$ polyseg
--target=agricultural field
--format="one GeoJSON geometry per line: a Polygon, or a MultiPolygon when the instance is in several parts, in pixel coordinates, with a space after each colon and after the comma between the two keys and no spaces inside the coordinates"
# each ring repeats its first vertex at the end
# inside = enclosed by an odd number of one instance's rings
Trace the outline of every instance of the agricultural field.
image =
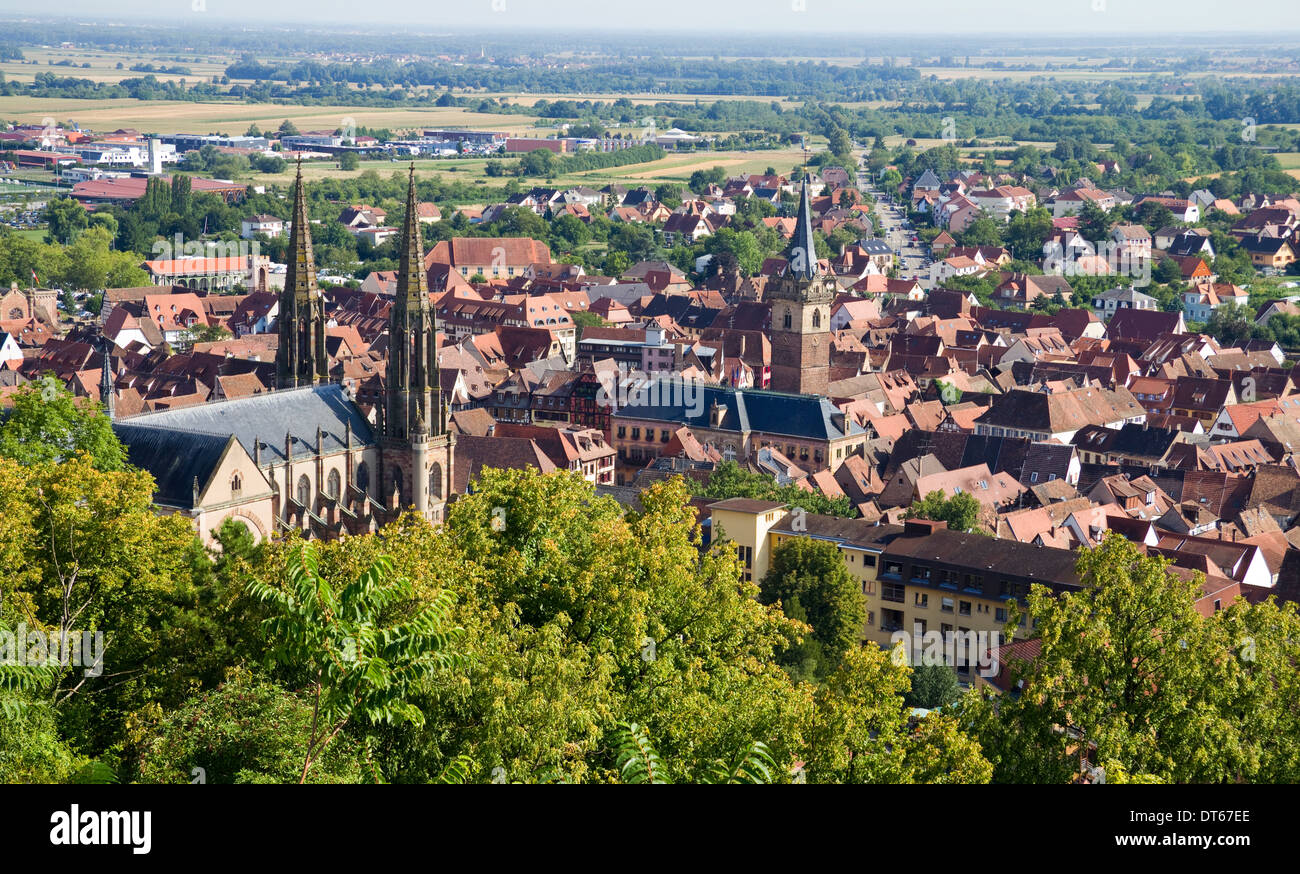
{"type": "MultiPolygon", "coordinates": [[[[663,182],[685,183],[696,170],[720,166],[730,175],[761,173],[769,166],[785,173],[803,161],[803,154],[799,149],[722,152],[696,152],[668,155],[658,161],[563,174],[554,177],[554,185],[599,187],[612,182],[630,185],[656,185],[663,182]]],[[[447,181],[479,182],[496,189],[511,178],[485,178],[486,158],[415,160],[416,173],[422,176],[435,175],[447,181]]],[[[409,161],[374,160],[361,162],[355,171],[340,171],[335,162],[327,161],[304,163],[303,174],[308,183],[323,178],[350,178],[371,170],[385,175],[409,166],[409,161]]],[[[297,168],[289,167],[281,174],[251,173],[246,180],[261,185],[285,185],[292,181],[297,168]]],[[[524,177],[519,180],[522,185],[546,183],[544,177],[524,177]]]]}
{"type": "Polygon", "coordinates": [[[309,106],[228,102],[196,103],[163,101],[58,99],[33,100],[25,97],[0,97],[0,118],[38,124],[48,116],[60,122],[74,121],[83,128],[111,131],[120,128],[131,128],[150,133],[210,133],[243,134],[253,123],[264,129],[276,129],[283,120],[289,119],[301,130],[338,129],[350,118],[357,127],[401,129],[454,127],[475,128],[513,132],[534,131],[534,119],[530,116],[487,114],[456,108],[417,107],[309,106]]]}
{"type": "Polygon", "coordinates": [[[115,83],[124,78],[139,77],[149,74],[130,70],[133,65],[151,64],[155,67],[185,67],[191,70],[189,75],[162,73],[152,73],[160,81],[185,81],[192,83],[223,75],[226,67],[234,61],[234,57],[209,57],[195,61],[192,56],[176,61],[175,56],[153,55],[142,53],[119,53],[95,50],[55,48],[37,48],[23,47],[24,61],[0,61],[0,70],[8,80],[30,84],[38,73],[52,73],[56,75],[85,79],[98,83],[115,83]],[[59,61],[72,60],[73,66],[59,66],[59,61]],[[88,69],[82,64],[91,64],[88,69]]]}

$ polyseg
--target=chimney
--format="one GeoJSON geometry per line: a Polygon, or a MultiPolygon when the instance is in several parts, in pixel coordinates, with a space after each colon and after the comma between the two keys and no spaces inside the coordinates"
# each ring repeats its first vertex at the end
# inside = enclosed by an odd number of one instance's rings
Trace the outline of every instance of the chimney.
{"type": "Polygon", "coordinates": [[[903,536],[907,537],[928,536],[939,530],[948,530],[948,523],[944,521],[923,519],[905,519],[903,536]]]}

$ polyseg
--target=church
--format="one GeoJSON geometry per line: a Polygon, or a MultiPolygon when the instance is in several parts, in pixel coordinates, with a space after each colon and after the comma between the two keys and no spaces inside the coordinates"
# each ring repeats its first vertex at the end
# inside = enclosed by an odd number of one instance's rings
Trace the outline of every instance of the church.
{"type": "Polygon", "coordinates": [[[113,428],[127,450],[129,463],[150,472],[156,479],[155,505],[162,511],[188,515],[204,543],[213,543],[213,532],[230,518],[247,527],[259,540],[295,530],[319,539],[373,531],[411,509],[433,523],[442,522],[453,481],[454,434],[450,433],[439,380],[435,322],[428,291],[413,169],[410,174],[395,297],[390,314],[390,345],[382,397],[373,426],[361,412],[348,388],[329,381],[323,297],[317,285],[301,167],[296,178],[286,281],[279,302],[279,340],[276,357],[276,392],[149,413],[114,421],[113,428]]]}

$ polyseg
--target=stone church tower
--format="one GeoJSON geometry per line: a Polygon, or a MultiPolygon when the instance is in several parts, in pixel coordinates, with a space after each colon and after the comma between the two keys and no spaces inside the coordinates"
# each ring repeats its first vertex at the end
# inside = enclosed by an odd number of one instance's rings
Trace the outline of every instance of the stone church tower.
{"type": "Polygon", "coordinates": [[[772,364],[770,386],[775,391],[804,394],[826,394],[829,382],[830,342],[830,311],[837,291],[834,279],[819,273],[812,228],[809,193],[806,179],[802,186],[796,227],[786,254],[787,268],[767,290],[766,297],[771,303],[772,364]]]}
{"type": "Polygon", "coordinates": [[[453,482],[452,471],[454,436],[448,432],[446,411],[441,394],[435,320],[428,291],[413,167],[411,167],[395,296],[390,312],[388,363],[385,377],[380,426],[381,472],[381,493],[388,509],[398,512],[412,507],[430,521],[441,522],[453,482]]]}
{"type": "Polygon", "coordinates": [[[278,317],[279,339],[276,356],[276,389],[296,388],[328,383],[329,378],[326,345],[324,303],[317,285],[301,167],[299,162],[291,220],[292,224],[285,284],[280,296],[278,317]]]}

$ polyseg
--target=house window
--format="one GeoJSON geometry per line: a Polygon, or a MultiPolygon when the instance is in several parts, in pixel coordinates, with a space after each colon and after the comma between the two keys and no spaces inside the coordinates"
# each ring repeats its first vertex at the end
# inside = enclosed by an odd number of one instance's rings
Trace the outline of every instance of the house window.
{"type": "Polygon", "coordinates": [[[297,502],[306,508],[310,504],[311,492],[311,487],[309,477],[304,474],[298,479],[297,488],[297,502]]]}
{"type": "Polygon", "coordinates": [[[905,597],[905,588],[903,585],[894,583],[886,583],[882,585],[881,596],[882,600],[897,603],[904,603],[905,597]]]}
{"type": "Polygon", "coordinates": [[[963,600],[959,602],[959,615],[970,616],[972,611],[971,602],[963,600]]]}
{"type": "Polygon", "coordinates": [[[241,496],[242,488],[242,479],[239,473],[235,473],[231,479],[230,486],[233,497],[237,498],[241,496]]]}
{"type": "Polygon", "coordinates": [[[329,472],[327,480],[327,493],[331,498],[338,499],[341,489],[341,478],[338,470],[334,469],[329,472]]]}
{"type": "Polygon", "coordinates": [[[950,613],[954,612],[954,600],[950,598],[944,597],[941,600],[941,612],[950,613]]]}
{"type": "Polygon", "coordinates": [[[928,608],[928,594],[919,592],[916,592],[914,598],[914,606],[921,608],[928,608]]]}

